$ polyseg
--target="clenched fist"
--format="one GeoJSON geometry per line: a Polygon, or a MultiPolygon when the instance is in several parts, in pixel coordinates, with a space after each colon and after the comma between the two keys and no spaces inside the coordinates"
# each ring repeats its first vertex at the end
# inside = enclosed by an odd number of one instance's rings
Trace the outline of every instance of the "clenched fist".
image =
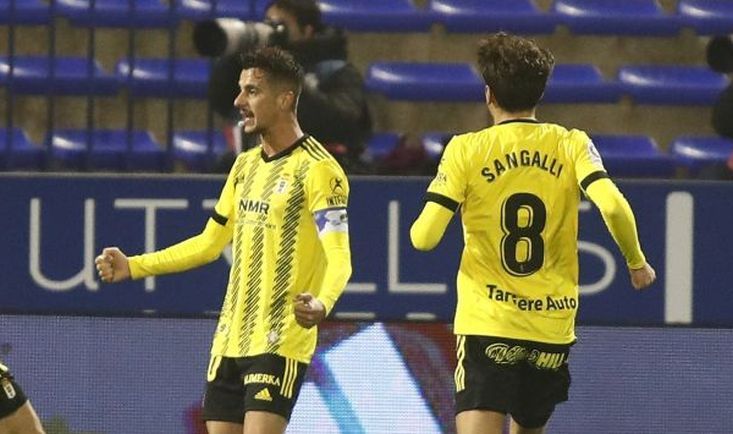
{"type": "Polygon", "coordinates": [[[114,283],[129,279],[131,275],[127,256],[117,247],[109,247],[103,249],[102,253],[95,258],[95,263],[98,274],[101,280],[106,283],[114,283]]]}
{"type": "Polygon", "coordinates": [[[656,279],[656,273],[654,269],[647,263],[645,263],[644,266],[638,269],[630,269],[630,276],[632,285],[635,289],[640,290],[644,289],[651,285],[656,279]]]}

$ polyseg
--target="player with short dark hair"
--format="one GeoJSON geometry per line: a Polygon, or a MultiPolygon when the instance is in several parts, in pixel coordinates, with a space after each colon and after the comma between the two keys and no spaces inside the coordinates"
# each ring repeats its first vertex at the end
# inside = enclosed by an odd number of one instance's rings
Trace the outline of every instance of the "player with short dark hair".
{"type": "Polygon", "coordinates": [[[0,433],[5,434],[44,434],[45,432],[37,415],[30,402],[6,366],[0,361],[0,433]]]}
{"type": "Polygon", "coordinates": [[[626,260],[635,289],[647,287],[656,279],[640,248],[634,217],[629,205],[605,171],[602,160],[589,137],[584,132],[536,121],[536,109],[555,61],[550,53],[529,40],[499,32],[482,41],[478,54],[479,68],[486,84],[484,97],[495,124],[483,130],[455,136],[447,145],[436,176],[428,188],[425,207],[410,230],[412,244],[421,251],[436,247],[454,213],[460,209],[465,243],[457,278],[458,299],[454,327],[457,336],[456,401],[457,433],[502,434],[506,415],[511,415],[512,434],[541,434],[556,405],[567,400],[570,381],[568,363],[578,305],[578,209],[581,190],[598,208],[626,260]]]}
{"type": "Polygon", "coordinates": [[[233,260],[228,286],[213,341],[203,413],[209,434],[283,433],[286,427],[316,345],[317,335],[316,327],[330,312],[344,288],[351,272],[347,211],[349,185],[343,170],[318,141],[301,130],[296,117],[297,102],[302,83],[302,69],[289,53],[274,47],[265,47],[245,56],[239,82],[240,92],[234,102],[240,113],[246,133],[261,135],[261,145],[237,156],[212,215],[201,234],[166,249],[128,258],[118,248],[106,248],[96,260],[100,277],[107,282],[182,271],[214,261],[228,243],[232,242],[233,260]]]}

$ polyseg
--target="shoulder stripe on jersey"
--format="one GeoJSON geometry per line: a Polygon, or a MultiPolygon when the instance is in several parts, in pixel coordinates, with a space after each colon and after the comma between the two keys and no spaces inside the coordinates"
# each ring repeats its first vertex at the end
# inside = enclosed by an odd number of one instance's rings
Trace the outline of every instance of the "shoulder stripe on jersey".
{"type": "Polygon", "coordinates": [[[314,159],[318,161],[320,161],[322,158],[317,155],[316,154],[314,150],[312,149],[310,144],[304,141],[303,145],[303,149],[314,159]]]}
{"type": "Polygon", "coordinates": [[[460,204],[456,201],[448,197],[438,194],[439,193],[428,192],[425,196],[425,201],[429,201],[434,202],[448,209],[453,212],[457,210],[460,204]]]}
{"type": "Polygon", "coordinates": [[[213,210],[210,217],[217,223],[221,225],[222,226],[226,226],[228,219],[228,218],[223,216],[219,214],[214,210],[213,210]]]}
{"type": "Polygon", "coordinates": [[[326,159],[330,157],[330,155],[318,142],[311,138],[309,138],[308,143],[316,154],[320,156],[322,159],[326,159]]]}
{"type": "Polygon", "coordinates": [[[333,158],[330,152],[319,142],[311,137],[310,140],[313,145],[316,149],[320,151],[320,155],[321,154],[327,159],[333,159],[333,158]]]}
{"type": "Polygon", "coordinates": [[[583,190],[587,190],[588,187],[594,182],[598,180],[606,178],[610,178],[607,172],[601,170],[590,173],[581,181],[580,185],[583,190]]]}

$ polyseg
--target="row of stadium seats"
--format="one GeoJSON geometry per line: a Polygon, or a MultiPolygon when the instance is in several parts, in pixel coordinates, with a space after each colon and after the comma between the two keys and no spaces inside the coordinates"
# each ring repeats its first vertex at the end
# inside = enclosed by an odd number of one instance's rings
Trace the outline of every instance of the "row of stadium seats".
{"type": "MultiPolygon", "coordinates": [[[[619,101],[622,95],[630,95],[635,102],[654,104],[711,104],[728,83],[726,76],[712,71],[706,67],[657,65],[629,66],[620,68],[615,81],[606,80],[596,66],[585,64],[567,64],[556,66],[550,79],[543,101],[549,103],[611,103],[619,101]]],[[[430,63],[376,62],[369,66],[365,84],[370,91],[380,93],[391,99],[414,101],[483,101],[483,81],[471,65],[460,63],[430,63]]]]}
{"type": "Polygon", "coordinates": [[[89,169],[119,171],[147,171],[152,172],[167,171],[167,161],[181,162],[189,171],[203,171],[208,170],[217,157],[224,153],[228,147],[222,134],[197,131],[183,131],[173,133],[171,155],[148,131],[106,130],[56,130],[46,138],[45,148],[32,142],[24,131],[18,128],[10,130],[2,128],[0,132],[0,167],[11,170],[37,170],[47,167],[57,167],[75,170],[89,169]]]}
{"type": "MultiPolygon", "coordinates": [[[[37,170],[46,166],[47,158],[54,164],[71,169],[154,171],[165,171],[169,155],[163,146],[157,142],[151,133],[144,131],[96,130],[90,133],[85,130],[58,130],[49,135],[46,140],[47,151],[41,146],[33,143],[20,128],[0,129],[0,168],[13,170],[24,169],[37,170]]],[[[724,164],[733,152],[733,141],[710,137],[680,137],[671,144],[669,153],[663,153],[651,138],[644,136],[595,135],[593,139],[610,173],[620,177],[674,177],[677,167],[686,168],[692,175],[710,164],[724,164]]],[[[224,138],[220,132],[185,131],[173,133],[171,155],[173,161],[184,163],[189,170],[198,171],[206,170],[216,158],[227,150],[224,138]]],[[[368,153],[378,162],[387,158],[399,145],[402,140],[400,133],[376,133],[367,144],[368,153]]],[[[437,163],[451,134],[442,133],[428,133],[421,138],[421,144],[427,157],[437,163]]]]}
{"type": "MultiPolygon", "coordinates": [[[[122,60],[117,63],[114,74],[104,71],[99,64],[82,57],[56,57],[52,63],[48,57],[13,57],[13,69],[11,77],[9,57],[0,57],[0,86],[7,86],[12,78],[12,90],[19,94],[93,95],[114,95],[124,87],[136,96],[202,99],[206,97],[211,62],[205,59],[149,59],[122,60]]],[[[550,103],[614,103],[627,94],[636,102],[655,104],[711,104],[728,83],[726,76],[698,66],[628,66],[620,68],[615,81],[606,80],[596,66],[585,64],[566,64],[557,66],[550,80],[544,101],[550,103]]],[[[368,67],[366,74],[366,90],[394,100],[470,102],[481,101],[483,97],[483,83],[479,75],[469,63],[375,62],[368,67]]]]}
{"type": "Polygon", "coordinates": [[[20,94],[44,94],[51,93],[57,95],[115,95],[125,86],[133,95],[180,98],[205,98],[210,72],[210,61],[206,59],[179,59],[172,61],[164,58],[124,60],[117,62],[114,74],[105,71],[97,61],[90,62],[87,57],[55,57],[53,62],[46,56],[15,56],[13,60],[11,75],[10,58],[0,56],[0,86],[11,86],[14,92],[20,94]]]}
{"type": "MultiPolygon", "coordinates": [[[[666,13],[656,0],[554,0],[549,11],[540,10],[532,0],[429,0],[426,8],[416,7],[411,0],[319,0],[326,21],[353,31],[382,31],[397,32],[428,31],[433,23],[443,24],[450,32],[487,32],[501,29],[521,33],[551,33],[560,24],[579,34],[645,35],[653,36],[673,35],[683,27],[693,28],[699,34],[709,35],[733,32],[733,3],[726,0],[679,0],[674,14],[666,13]]],[[[242,19],[258,20],[262,18],[268,0],[220,0],[216,1],[196,0],[179,0],[170,2],[170,6],[158,0],[52,0],[56,14],[66,18],[76,25],[100,27],[167,27],[181,20],[198,20],[215,17],[234,17],[242,19]]],[[[41,0],[0,0],[0,24],[43,24],[49,22],[51,15],[49,3],[41,0]]]]}
{"type": "MultiPolygon", "coordinates": [[[[690,175],[695,175],[708,166],[725,164],[733,153],[733,140],[711,137],[702,137],[686,136],[675,139],[669,147],[669,153],[663,152],[652,138],[641,135],[593,135],[592,140],[603,158],[605,167],[611,175],[618,177],[640,178],[644,177],[665,178],[674,178],[678,168],[686,170],[690,175]]],[[[376,160],[385,158],[403,140],[400,134],[389,132],[375,134],[368,143],[369,149],[376,160]]],[[[428,158],[437,162],[452,134],[435,132],[422,135],[421,144],[428,158]]]]}

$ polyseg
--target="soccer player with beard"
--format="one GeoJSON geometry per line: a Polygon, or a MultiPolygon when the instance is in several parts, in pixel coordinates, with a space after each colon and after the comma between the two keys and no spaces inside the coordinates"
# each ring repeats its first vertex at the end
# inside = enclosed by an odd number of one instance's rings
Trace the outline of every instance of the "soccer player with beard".
{"type": "Polygon", "coordinates": [[[303,79],[302,68],[289,53],[274,47],[265,47],[244,56],[239,82],[240,92],[234,102],[242,117],[245,132],[261,135],[261,145],[237,156],[213,213],[202,233],[166,249],[129,258],[117,248],[105,248],[96,260],[99,275],[105,283],[183,271],[214,261],[228,243],[232,241],[233,259],[228,286],[213,341],[203,413],[209,434],[284,433],[316,344],[318,324],[329,314],[344,288],[351,273],[347,210],[349,184],[341,167],[316,139],[301,130],[295,113],[303,79]]]}

